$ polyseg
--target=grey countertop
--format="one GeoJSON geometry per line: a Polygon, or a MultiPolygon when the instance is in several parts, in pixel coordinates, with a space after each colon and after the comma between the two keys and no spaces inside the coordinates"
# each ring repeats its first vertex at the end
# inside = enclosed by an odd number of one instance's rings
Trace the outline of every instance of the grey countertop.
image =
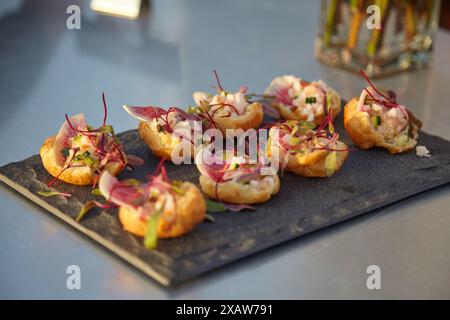
{"type": "MultiPolygon", "coordinates": [[[[43,140],[58,129],[65,113],[84,112],[91,122],[100,123],[102,116],[100,93],[107,93],[111,122],[119,132],[135,127],[137,123],[120,109],[122,104],[186,105],[191,103],[191,92],[209,88],[213,81],[212,69],[219,70],[223,85],[233,90],[244,84],[260,93],[274,76],[288,73],[311,79],[320,78],[328,82],[346,99],[358,94],[364,85],[357,76],[318,64],[312,55],[319,5],[319,1],[249,1],[190,1],[156,0],[134,21],[95,14],[89,8],[89,1],[17,0],[0,3],[0,151],[0,165],[20,160],[36,153],[43,140]],[[68,30],[65,23],[67,5],[79,3],[81,10],[81,30],[68,30]]],[[[425,193],[388,208],[377,211],[263,252],[173,288],[164,288],[2,184],[0,193],[0,298],[144,298],[154,299],[261,298],[450,298],[450,190],[448,185],[425,193]],[[66,267],[74,264],[81,267],[81,290],[67,290],[66,285],[66,267]],[[366,286],[366,267],[377,264],[381,270],[381,290],[369,290],[366,286]]],[[[424,121],[424,131],[450,139],[448,94],[450,79],[450,33],[441,30],[437,32],[434,63],[430,69],[407,73],[379,81],[382,86],[396,89],[402,101],[424,121]]]]}

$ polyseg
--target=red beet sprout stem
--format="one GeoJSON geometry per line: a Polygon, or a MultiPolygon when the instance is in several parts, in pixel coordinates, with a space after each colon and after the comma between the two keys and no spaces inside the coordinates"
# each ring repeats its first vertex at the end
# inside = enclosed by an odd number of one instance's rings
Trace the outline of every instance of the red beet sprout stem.
{"type": "Polygon", "coordinates": [[[103,92],[102,94],[102,98],[104,109],[104,113],[103,126],[107,125],[106,124],[107,117],[108,113],[107,110],[107,106],[105,98],[105,94],[103,92]]]}
{"type": "Polygon", "coordinates": [[[217,74],[216,70],[213,70],[217,83],[218,87],[220,91],[224,91],[224,90],[221,84],[220,80],[218,76],[218,72],[217,74]]]}

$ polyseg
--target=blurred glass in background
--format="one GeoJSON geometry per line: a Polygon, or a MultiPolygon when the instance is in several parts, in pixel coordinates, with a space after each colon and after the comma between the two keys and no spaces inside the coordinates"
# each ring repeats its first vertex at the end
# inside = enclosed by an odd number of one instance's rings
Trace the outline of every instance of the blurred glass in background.
{"type": "Polygon", "coordinates": [[[422,68],[429,65],[433,46],[433,35],[438,26],[440,0],[322,0],[319,30],[315,47],[315,55],[321,61],[329,65],[339,67],[353,71],[364,70],[371,76],[382,76],[415,68],[422,68]]]}

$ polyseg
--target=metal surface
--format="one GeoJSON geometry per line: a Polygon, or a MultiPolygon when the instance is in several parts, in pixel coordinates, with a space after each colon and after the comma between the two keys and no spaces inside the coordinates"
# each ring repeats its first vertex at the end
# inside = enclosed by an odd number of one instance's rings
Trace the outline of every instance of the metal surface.
{"type": "MultiPolygon", "coordinates": [[[[192,91],[208,89],[213,80],[211,70],[218,69],[224,85],[233,90],[246,83],[254,91],[262,91],[273,76],[286,73],[297,74],[306,79],[322,78],[333,86],[346,98],[359,94],[363,85],[360,79],[350,74],[319,65],[312,56],[315,29],[319,6],[318,1],[153,1],[150,7],[142,10],[140,19],[133,21],[98,15],[89,10],[87,1],[80,3],[82,15],[81,30],[68,30],[65,23],[67,6],[78,1],[4,1],[0,6],[0,93],[2,100],[0,111],[0,164],[20,160],[36,152],[44,139],[59,129],[61,117],[67,112],[84,112],[88,118],[101,123],[100,92],[106,92],[110,108],[110,120],[118,131],[134,128],[136,122],[122,112],[120,104],[190,104],[192,91]]],[[[7,188],[0,187],[0,296],[4,298],[201,298],[450,298],[450,232],[450,192],[448,186],[416,197],[394,207],[353,220],[278,247],[171,289],[163,288],[51,217],[7,188]],[[80,265],[82,273],[82,290],[66,289],[66,267],[72,264],[80,265]],[[368,290],[366,268],[373,263],[381,267],[381,290],[368,290]]],[[[396,88],[401,100],[423,120],[425,131],[450,139],[448,124],[450,117],[447,94],[450,77],[450,34],[440,30],[437,35],[435,60],[431,69],[405,74],[379,81],[382,86],[396,88]]]]}

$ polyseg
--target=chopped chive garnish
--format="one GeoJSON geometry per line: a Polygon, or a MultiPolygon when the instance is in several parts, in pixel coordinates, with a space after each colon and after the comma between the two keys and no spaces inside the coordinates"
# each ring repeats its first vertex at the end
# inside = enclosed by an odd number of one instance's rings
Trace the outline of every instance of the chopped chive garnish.
{"type": "Polygon", "coordinates": [[[123,182],[128,185],[133,186],[137,186],[143,183],[140,180],[132,178],[130,178],[123,181],[123,182]]]}
{"type": "Polygon", "coordinates": [[[306,97],[306,101],[305,99],[306,104],[312,104],[316,103],[316,97],[306,97]]]}
{"type": "Polygon", "coordinates": [[[66,159],[69,155],[69,148],[63,148],[65,149],[61,150],[61,152],[66,159]]]}

